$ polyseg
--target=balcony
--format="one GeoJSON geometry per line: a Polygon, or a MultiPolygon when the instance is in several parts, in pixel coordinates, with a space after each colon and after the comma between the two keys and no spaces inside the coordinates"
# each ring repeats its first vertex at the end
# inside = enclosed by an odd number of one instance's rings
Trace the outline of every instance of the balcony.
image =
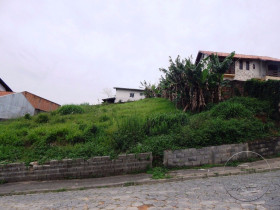
{"type": "Polygon", "coordinates": [[[280,69],[277,64],[269,64],[268,67],[267,73],[265,79],[266,80],[271,79],[276,80],[280,80],[280,69]]]}

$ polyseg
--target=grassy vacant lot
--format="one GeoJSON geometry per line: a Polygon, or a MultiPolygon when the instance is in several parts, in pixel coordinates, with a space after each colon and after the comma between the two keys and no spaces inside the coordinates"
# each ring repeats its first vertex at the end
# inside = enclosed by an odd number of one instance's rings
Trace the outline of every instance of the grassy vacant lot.
{"type": "Polygon", "coordinates": [[[46,114],[40,114],[34,117],[26,116],[19,119],[0,122],[0,163],[15,162],[21,161],[28,163],[32,161],[44,162],[52,159],[73,158],[87,158],[98,155],[109,155],[113,157],[120,153],[153,151],[156,160],[160,160],[165,149],[173,149],[243,142],[267,136],[279,135],[279,129],[270,118],[272,111],[270,103],[252,98],[234,98],[209,108],[204,112],[197,114],[184,113],[176,108],[169,100],[158,98],[153,98],[130,103],[92,106],[86,104],[77,106],[73,105],[65,106],[54,112],[46,114]]]}

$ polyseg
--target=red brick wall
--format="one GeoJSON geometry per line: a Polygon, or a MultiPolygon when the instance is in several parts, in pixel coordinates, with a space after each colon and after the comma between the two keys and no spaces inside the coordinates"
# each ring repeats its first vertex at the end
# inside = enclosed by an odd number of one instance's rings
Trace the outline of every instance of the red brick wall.
{"type": "Polygon", "coordinates": [[[22,92],[22,93],[32,105],[34,108],[39,110],[46,111],[46,112],[53,111],[59,108],[60,106],[60,105],[43,98],[40,97],[31,93],[24,91],[26,92],[22,92]]]}

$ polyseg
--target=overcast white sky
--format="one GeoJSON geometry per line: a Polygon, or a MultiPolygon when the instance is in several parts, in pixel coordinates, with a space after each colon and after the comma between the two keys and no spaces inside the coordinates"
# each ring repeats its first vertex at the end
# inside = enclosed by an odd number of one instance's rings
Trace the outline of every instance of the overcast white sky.
{"type": "Polygon", "coordinates": [[[77,0],[0,0],[0,77],[15,91],[28,91],[61,104],[90,102],[88,103],[96,103],[107,96],[103,92],[103,88],[112,88],[116,86],[138,88],[143,80],[157,82],[160,76],[159,67],[167,68],[169,56],[175,59],[178,54],[182,57],[196,57],[198,50],[206,50],[226,52],[236,51],[238,53],[257,55],[263,55],[280,58],[280,0],[236,0],[228,1],[210,0],[206,1],[168,0],[153,1],[149,0],[110,0],[95,1],[77,0]]]}

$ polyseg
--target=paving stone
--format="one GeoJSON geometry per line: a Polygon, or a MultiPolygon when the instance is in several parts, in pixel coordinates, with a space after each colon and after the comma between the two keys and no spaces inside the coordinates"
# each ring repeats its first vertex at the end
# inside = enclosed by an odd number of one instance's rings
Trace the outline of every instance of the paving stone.
{"type": "Polygon", "coordinates": [[[0,209],[36,209],[40,210],[45,209],[99,209],[103,208],[108,209],[136,209],[141,206],[150,207],[147,209],[171,209],[175,208],[182,209],[246,209],[275,209],[279,210],[280,202],[280,170],[273,172],[256,174],[250,178],[257,180],[259,184],[264,184],[268,176],[273,176],[273,187],[262,197],[258,200],[246,203],[235,199],[228,195],[223,185],[224,181],[228,183],[234,182],[241,186],[247,185],[248,181],[244,175],[221,177],[215,177],[203,179],[182,181],[149,185],[124,187],[104,188],[79,191],[71,191],[33,194],[25,195],[17,195],[0,197],[0,209]]]}

